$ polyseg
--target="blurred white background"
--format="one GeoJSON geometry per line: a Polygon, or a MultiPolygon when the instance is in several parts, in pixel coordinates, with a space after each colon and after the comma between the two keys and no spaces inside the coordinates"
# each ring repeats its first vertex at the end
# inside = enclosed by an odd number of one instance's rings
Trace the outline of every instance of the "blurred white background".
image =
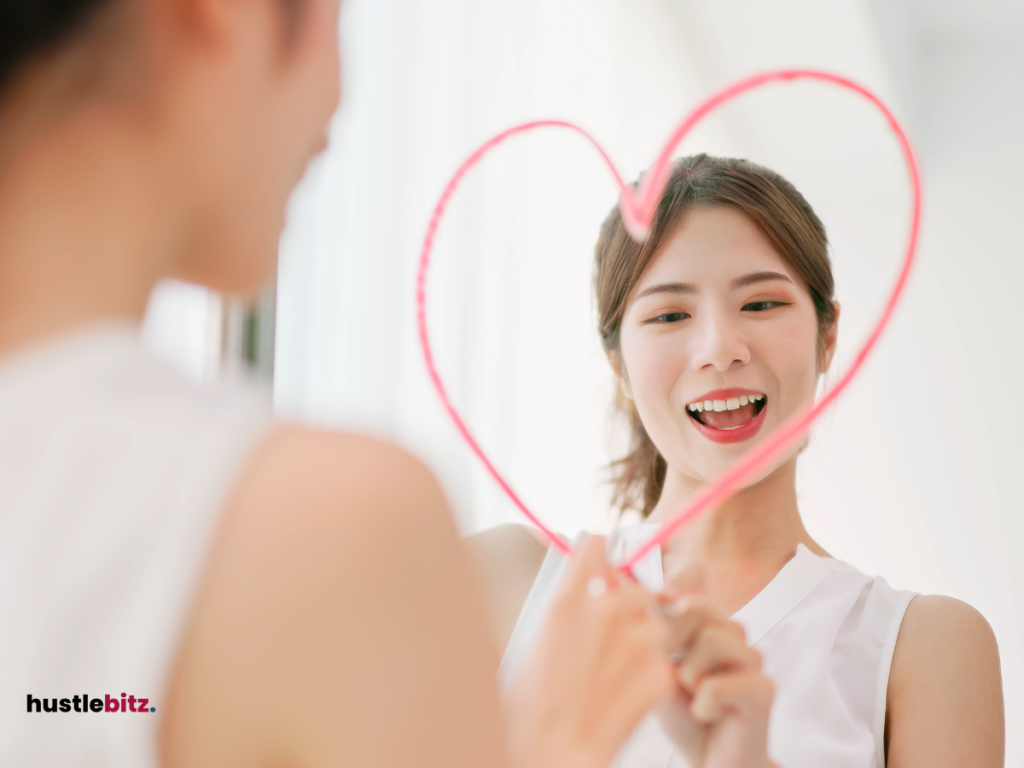
{"type": "MultiPolygon", "coordinates": [[[[601,140],[627,179],[644,169],[681,116],[711,89],[756,70],[793,66],[828,69],[864,83],[892,105],[913,134],[925,178],[924,230],[918,265],[902,307],[860,379],[818,428],[799,470],[800,503],[810,532],[832,554],[901,588],[952,595],[979,607],[997,632],[1002,654],[1008,727],[1007,765],[1024,765],[1024,510],[1020,489],[1024,410],[1015,400],[1024,379],[1024,307],[1016,294],[1024,279],[1024,140],[1024,4],[1009,0],[717,0],[345,0],[342,29],[346,89],[329,151],[316,162],[294,196],[283,241],[278,289],[274,393],[281,415],[314,424],[363,430],[402,442],[436,469],[466,532],[518,518],[464,447],[429,389],[414,331],[413,282],[420,241],[435,198],[458,163],[491,133],[526,119],[549,116],[578,122],[601,140]]],[[[430,322],[438,361],[451,393],[493,458],[534,511],[566,533],[612,526],[604,467],[617,453],[620,435],[609,418],[613,387],[596,337],[590,290],[591,256],[599,225],[617,197],[608,174],[585,143],[558,131],[535,132],[495,153],[468,179],[441,228],[430,285],[430,322]]],[[[897,268],[907,230],[908,191],[900,154],[880,117],[855,96],[814,84],[777,85],[741,100],[707,122],[678,150],[747,157],[782,172],[802,190],[828,226],[843,313],[839,365],[852,358],[897,268]]],[[[221,302],[195,289],[169,284],[153,298],[148,329],[154,344],[199,378],[214,371],[221,302]]]]}

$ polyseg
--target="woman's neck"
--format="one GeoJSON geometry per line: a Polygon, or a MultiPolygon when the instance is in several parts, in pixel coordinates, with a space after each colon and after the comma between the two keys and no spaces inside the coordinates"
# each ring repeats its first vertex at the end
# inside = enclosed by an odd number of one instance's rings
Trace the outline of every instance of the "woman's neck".
{"type": "Polygon", "coordinates": [[[138,137],[99,116],[84,116],[24,146],[13,161],[5,165],[0,184],[0,355],[17,346],[93,321],[113,317],[141,318],[151,289],[160,276],[169,249],[167,201],[162,199],[165,187],[138,137]]]}
{"type": "MultiPolygon", "coordinates": [[[[803,543],[815,554],[828,555],[825,551],[811,539],[802,522],[796,499],[796,460],[795,456],[758,483],[742,490],[714,509],[707,511],[675,533],[664,548],[666,554],[692,562],[750,564],[754,562],[778,563],[780,567],[794,555],[798,543],[803,543]]],[[[670,469],[667,475],[662,495],[648,519],[652,522],[663,522],[682,509],[699,488],[670,469]]]]}

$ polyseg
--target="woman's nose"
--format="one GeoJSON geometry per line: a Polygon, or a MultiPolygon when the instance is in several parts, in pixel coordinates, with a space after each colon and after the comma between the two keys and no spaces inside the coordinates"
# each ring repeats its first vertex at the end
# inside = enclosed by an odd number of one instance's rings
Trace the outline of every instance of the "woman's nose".
{"type": "Polygon", "coordinates": [[[749,349],[738,327],[728,319],[708,313],[698,321],[694,330],[692,364],[695,370],[702,370],[709,367],[719,371],[725,371],[734,366],[746,364],[750,359],[749,349]]]}

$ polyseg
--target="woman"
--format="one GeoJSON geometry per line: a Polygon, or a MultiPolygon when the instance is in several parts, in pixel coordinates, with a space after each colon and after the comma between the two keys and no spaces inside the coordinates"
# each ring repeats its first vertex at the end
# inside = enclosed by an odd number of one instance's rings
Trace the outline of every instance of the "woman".
{"type": "MultiPolygon", "coordinates": [[[[679,670],[684,694],[659,719],[643,723],[615,764],[625,768],[673,765],[764,766],[770,754],[782,768],[867,766],[901,768],[1003,765],[1003,714],[998,652],[988,623],[970,606],[949,598],[900,592],[830,557],[808,534],[800,519],[795,486],[797,449],[751,478],[732,498],[685,527],[639,564],[638,577],[656,588],[674,571],[709,627],[692,640],[679,670]],[[765,675],[775,684],[774,698],[764,684],[765,675]]],[[[645,522],[622,531],[620,551],[636,547],[709,481],[811,399],[834,354],[839,314],[823,225],[802,196],[782,177],[753,163],[701,156],[679,159],[657,214],[651,239],[641,246],[629,239],[617,209],[606,219],[596,248],[595,283],[601,338],[620,387],[620,403],[632,427],[632,451],[617,464],[617,501],[640,510],[645,522]]],[[[505,651],[503,667],[512,680],[560,576],[560,558],[519,527],[507,527],[480,534],[473,543],[485,570],[493,626],[505,651]]]]}
{"type": "Polygon", "coordinates": [[[422,465],[392,446],[361,437],[276,425],[261,394],[241,383],[201,390],[146,355],[138,340],[138,323],[155,282],[171,276],[235,294],[258,290],[272,274],[287,197],[312,155],[321,150],[338,97],[337,0],[0,0],[0,764],[7,766],[444,766],[604,766],[648,708],[674,691],[671,651],[679,645],[680,620],[656,609],[661,599],[614,576],[596,539],[581,550],[530,668],[508,700],[506,738],[496,684],[497,660],[454,526],[437,485],[422,465]]]}

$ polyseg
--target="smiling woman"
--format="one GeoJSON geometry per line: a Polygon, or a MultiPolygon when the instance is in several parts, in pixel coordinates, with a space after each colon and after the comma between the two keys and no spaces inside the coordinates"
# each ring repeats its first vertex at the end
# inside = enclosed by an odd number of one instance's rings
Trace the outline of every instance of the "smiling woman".
{"type": "MultiPolygon", "coordinates": [[[[683,594],[682,613],[688,629],[677,672],[682,691],[673,702],[639,726],[613,768],[722,765],[756,767],[908,768],[1003,765],[1003,719],[998,654],[991,629],[978,612],[960,601],[899,590],[832,557],[810,537],[801,520],[796,491],[797,445],[746,481],[736,494],[681,528],[635,563],[633,574],[647,586],[683,594]]],[[[616,207],[606,219],[596,249],[594,278],[600,334],[619,385],[618,403],[632,425],[633,450],[616,464],[619,506],[638,508],[646,522],[620,528],[615,557],[625,559],[705,486],[815,396],[818,382],[833,360],[839,315],[823,225],[799,192],[777,174],[751,162],[700,155],[679,160],[657,212],[651,238],[641,246],[629,237],[616,207]]],[[[560,552],[543,549],[520,530],[508,527],[482,533],[473,540],[488,588],[506,681],[514,683],[566,566],[560,552]]]]}
{"type": "MultiPolygon", "coordinates": [[[[603,226],[595,254],[595,285],[602,342],[614,367],[621,375],[622,325],[628,299],[632,298],[634,311],[646,312],[645,325],[679,322],[688,314],[665,303],[666,298],[692,301],[701,290],[694,285],[658,280],[661,269],[647,269],[661,253],[690,246],[689,240],[705,230],[727,234],[745,253],[765,255],[768,261],[754,262],[749,273],[734,278],[729,286],[731,300],[745,299],[744,312],[775,314],[778,307],[792,305],[794,282],[805,287],[800,293],[809,300],[817,319],[819,357],[825,368],[833,346],[838,307],[833,301],[834,285],[824,226],[800,193],[778,174],[749,162],[699,155],[679,160],[660,205],[651,239],[641,245],[629,238],[616,208],[603,226]],[[682,229],[683,218],[695,209],[702,209],[686,228],[682,229]],[[723,222],[708,220],[706,216],[727,218],[723,222]],[[675,312],[658,312],[659,306],[675,312]]],[[[631,452],[617,464],[617,501],[620,508],[637,507],[646,518],[661,496],[667,465],[652,441],[632,399],[620,398],[619,406],[630,421],[631,452]]],[[[724,442],[750,438],[753,433],[733,436],[714,435],[721,427],[740,426],[737,419],[701,416],[694,421],[708,427],[707,436],[724,442]]],[[[703,410],[715,413],[715,399],[722,400],[727,412],[730,397],[748,393],[736,391],[735,395],[692,392],[688,404],[702,403],[703,410]]],[[[711,242],[703,264],[722,264],[715,251],[728,243],[711,242]]],[[[748,405],[743,415],[761,416],[767,400],[758,412],[748,405]]]]}

